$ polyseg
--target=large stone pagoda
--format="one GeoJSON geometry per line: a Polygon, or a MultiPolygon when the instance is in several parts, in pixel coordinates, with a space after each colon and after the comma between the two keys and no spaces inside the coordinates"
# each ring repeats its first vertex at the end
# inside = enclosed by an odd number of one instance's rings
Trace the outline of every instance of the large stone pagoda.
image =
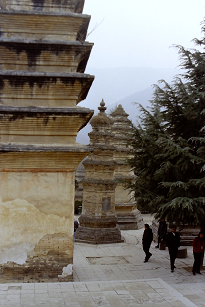
{"type": "Polygon", "coordinates": [[[81,160],[90,153],[91,148],[76,143],[77,132],[84,127],[92,116],[94,111],[76,105],[85,98],[95,77],[83,73],[93,45],[85,41],[90,16],[82,14],[84,0],[43,0],[0,0],[0,154],[0,254],[1,282],[22,281],[72,281],[74,204],[75,182],[75,171],[81,160]]]}
{"type": "Polygon", "coordinates": [[[99,108],[100,112],[91,119],[90,123],[92,127],[92,130],[89,134],[90,140],[90,144],[93,148],[93,151],[83,163],[86,170],[86,177],[82,180],[83,188],[83,195],[82,214],[79,219],[80,225],[77,230],[75,238],[77,242],[82,242],[94,244],[115,243],[122,242],[121,233],[118,225],[117,224],[117,217],[115,213],[115,185],[114,175],[115,163],[113,160],[113,152],[116,150],[112,143],[114,135],[111,131],[112,124],[112,120],[106,115],[105,111],[106,109],[104,101],[102,101],[99,108]]]}
{"type": "Polygon", "coordinates": [[[137,209],[135,200],[134,200],[133,196],[128,189],[125,189],[125,182],[133,181],[134,175],[127,161],[130,156],[130,149],[127,144],[130,136],[130,122],[128,118],[128,114],[123,109],[122,105],[118,105],[114,111],[110,115],[113,121],[112,130],[114,135],[113,144],[116,149],[114,152],[113,159],[115,160],[116,164],[114,175],[115,179],[117,183],[115,191],[115,208],[116,214],[118,218],[118,224],[122,230],[139,229],[143,227],[143,221],[142,216],[139,210],[137,209]]]}

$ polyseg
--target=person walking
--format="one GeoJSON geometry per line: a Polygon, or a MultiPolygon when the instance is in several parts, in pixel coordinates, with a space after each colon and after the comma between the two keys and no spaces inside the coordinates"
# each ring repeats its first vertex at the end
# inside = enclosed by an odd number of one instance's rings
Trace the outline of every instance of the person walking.
{"type": "Polygon", "coordinates": [[[78,221],[75,219],[74,220],[74,231],[75,233],[79,225],[78,221]]]}
{"type": "Polygon", "coordinates": [[[177,256],[179,245],[180,247],[180,237],[179,233],[176,232],[176,227],[174,226],[172,226],[172,231],[167,234],[167,244],[169,252],[170,258],[171,272],[174,272],[175,264],[175,260],[177,256]]]}
{"type": "Polygon", "coordinates": [[[78,229],[79,225],[78,221],[75,219],[74,220],[74,230],[73,241],[75,241],[76,230],[78,229]]]}
{"type": "Polygon", "coordinates": [[[144,227],[145,228],[142,239],[143,250],[145,253],[145,258],[144,262],[148,262],[149,259],[152,255],[149,251],[151,243],[152,243],[153,239],[153,235],[152,230],[148,224],[145,224],[144,227]]]}
{"type": "Polygon", "coordinates": [[[165,219],[162,218],[159,223],[158,232],[158,242],[157,246],[154,247],[159,248],[160,246],[160,244],[162,241],[165,242],[167,233],[167,225],[165,219]]]}
{"type": "Polygon", "coordinates": [[[193,249],[194,260],[193,269],[192,271],[193,273],[194,276],[196,272],[199,274],[201,274],[200,270],[201,262],[205,247],[204,233],[202,232],[200,232],[198,236],[198,237],[195,238],[192,243],[193,249]]]}

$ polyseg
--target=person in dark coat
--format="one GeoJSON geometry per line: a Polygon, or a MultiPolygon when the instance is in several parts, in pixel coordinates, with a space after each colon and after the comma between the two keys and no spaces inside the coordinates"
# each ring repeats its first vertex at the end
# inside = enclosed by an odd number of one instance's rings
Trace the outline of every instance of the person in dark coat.
{"type": "Polygon", "coordinates": [[[202,232],[200,232],[198,236],[198,237],[195,238],[192,243],[193,249],[194,260],[193,269],[192,271],[193,273],[194,276],[196,272],[199,274],[201,274],[200,271],[201,262],[205,247],[204,233],[202,232]]]}
{"type": "Polygon", "coordinates": [[[158,243],[156,247],[157,248],[159,248],[161,242],[166,240],[167,230],[167,225],[165,219],[161,219],[159,223],[158,232],[158,243]]]}
{"type": "Polygon", "coordinates": [[[169,252],[170,257],[171,271],[172,272],[174,272],[175,265],[175,260],[177,256],[179,245],[180,247],[180,237],[179,233],[176,232],[176,227],[174,226],[172,226],[172,231],[167,234],[167,239],[166,239],[169,252]]]}
{"type": "Polygon", "coordinates": [[[74,219],[74,230],[73,241],[75,241],[76,230],[77,230],[79,225],[78,221],[74,219]]]}
{"type": "Polygon", "coordinates": [[[74,231],[75,233],[79,225],[77,220],[74,219],[74,231]]]}
{"type": "Polygon", "coordinates": [[[149,259],[152,255],[149,251],[151,243],[152,243],[153,239],[153,234],[151,229],[148,224],[145,224],[144,227],[145,228],[142,239],[143,250],[145,253],[145,258],[144,262],[148,262],[149,259]]]}

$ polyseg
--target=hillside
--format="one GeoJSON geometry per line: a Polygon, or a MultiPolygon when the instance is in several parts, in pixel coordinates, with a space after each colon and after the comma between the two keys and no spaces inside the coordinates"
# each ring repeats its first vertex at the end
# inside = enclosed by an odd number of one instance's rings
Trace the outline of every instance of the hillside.
{"type": "MultiPolygon", "coordinates": [[[[143,68],[141,67],[137,68],[117,67],[119,68],[99,69],[91,68],[85,72],[95,75],[95,79],[86,99],[79,104],[80,106],[84,106],[94,110],[97,114],[97,109],[102,99],[105,101],[108,111],[114,108],[116,105],[121,104],[125,110],[130,116],[128,117],[134,122],[136,122],[136,118],[138,114],[137,106],[132,102],[137,102],[141,104],[145,107],[149,106],[149,101],[152,97],[153,90],[152,85],[157,83],[159,79],[164,79],[168,82],[172,81],[174,75],[178,74],[180,71],[173,69],[163,69],[143,68]]],[[[77,138],[77,142],[88,145],[89,141],[88,133],[92,130],[89,124],[80,131],[77,138]]]]}

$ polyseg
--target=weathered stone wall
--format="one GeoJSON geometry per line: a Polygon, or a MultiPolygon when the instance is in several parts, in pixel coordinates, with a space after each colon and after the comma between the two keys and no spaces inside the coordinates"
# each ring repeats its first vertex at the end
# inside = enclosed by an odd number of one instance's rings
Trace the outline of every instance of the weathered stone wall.
{"type": "Polygon", "coordinates": [[[1,273],[0,281],[7,281],[18,280],[23,282],[31,280],[38,281],[46,280],[52,277],[58,280],[58,275],[62,275],[62,268],[72,263],[72,242],[73,238],[70,224],[73,225],[72,212],[69,212],[71,218],[65,218],[60,209],[58,214],[53,209],[46,210],[47,214],[41,212],[45,210],[40,210],[33,204],[26,201],[23,194],[21,199],[16,199],[12,201],[0,201],[0,228],[1,232],[0,249],[0,263],[1,273]],[[48,214],[49,211],[55,212],[48,214]],[[61,214],[63,217],[58,216],[61,214]]]}
{"type": "Polygon", "coordinates": [[[59,153],[47,151],[38,153],[30,151],[20,152],[1,152],[0,167],[0,193],[1,197],[0,204],[0,229],[2,236],[0,240],[0,267],[2,273],[0,279],[1,282],[22,281],[54,281],[61,280],[65,281],[72,280],[72,274],[64,278],[61,277],[63,268],[73,263],[73,241],[74,199],[74,172],[81,159],[85,157],[85,150],[77,152],[59,152],[59,153]],[[74,157],[77,153],[78,157],[74,157]]]}
{"type": "MultiPolygon", "coordinates": [[[[57,216],[67,218],[72,224],[73,205],[73,201],[74,197],[73,192],[73,173],[64,172],[66,173],[58,172],[40,172],[1,172],[0,175],[0,194],[4,202],[12,200],[18,200],[23,203],[26,201],[38,211],[43,214],[48,215],[54,215],[54,219],[57,216]],[[55,189],[53,188],[55,185],[55,189]]],[[[21,219],[23,229],[24,228],[23,219],[21,219]]],[[[21,216],[21,210],[18,215],[21,216]]],[[[36,226],[31,224],[32,228],[36,226]]],[[[18,237],[15,236],[16,241],[18,237]]],[[[2,217],[0,216],[0,222],[2,217]]]]}

